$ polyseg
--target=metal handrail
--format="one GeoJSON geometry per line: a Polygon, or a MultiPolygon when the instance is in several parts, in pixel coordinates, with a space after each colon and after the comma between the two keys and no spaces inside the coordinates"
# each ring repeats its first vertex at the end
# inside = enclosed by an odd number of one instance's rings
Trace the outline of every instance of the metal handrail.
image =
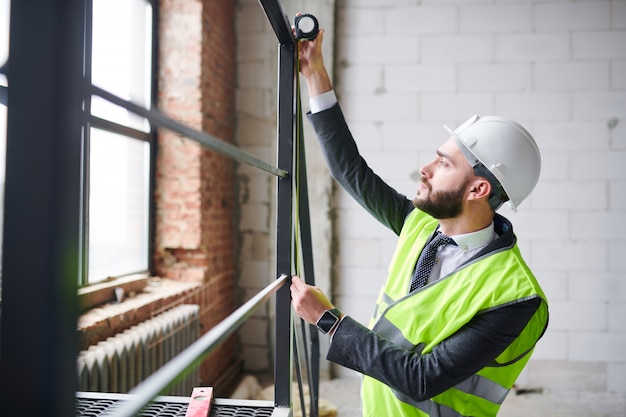
{"type": "Polygon", "coordinates": [[[286,171],[275,167],[244,152],[232,145],[205,133],[191,128],[166,116],[160,111],[153,109],[149,110],[130,101],[122,99],[99,87],[92,85],[90,89],[92,93],[108,101],[147,119],[158,126],[172,131],[194,140],[216,152],[241,162],[245,163],[282,178],[288,175],[286,171]]]}
{"type": "Polygon", "coordinates": [[[143,381],[128,393],[132,397],[110,408],[103,416],[118,417],[134,417],[146,405],[161,393],[182,378],[194,368],[227,338],[239,328],[259,307],[288,282],[289,278],[287,275],[282,275],[240,307],[157,371],[143,381]]]}

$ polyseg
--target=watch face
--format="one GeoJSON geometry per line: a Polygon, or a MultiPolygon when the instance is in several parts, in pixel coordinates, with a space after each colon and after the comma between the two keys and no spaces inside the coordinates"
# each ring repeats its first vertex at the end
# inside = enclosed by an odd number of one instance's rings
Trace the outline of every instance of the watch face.
{"type": "Polygon", "coordinates": [[[334,315],[331,311],[325,311],[318,321],[317,324],[318,329],[325,334],[331,330],[338,320],[338,317],[334,315]]]}

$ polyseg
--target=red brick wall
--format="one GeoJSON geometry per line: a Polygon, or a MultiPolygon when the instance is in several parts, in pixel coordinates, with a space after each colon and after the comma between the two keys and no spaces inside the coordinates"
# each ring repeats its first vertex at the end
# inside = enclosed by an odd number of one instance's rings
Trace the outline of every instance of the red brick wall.
{"type": "MultiPolygon", "coordinates": [[[[156,171],[156,213],[155,271],[157,275],[178,280],[200,282],[204,285],[201,298],[202,330],[207,332],[233,311],[235,270],[234,207],[235,201],[234,162],[175,134],[162,130],[159,135],[159,149],[156,171]]],[[[162,0],[160,4],[159,53],[159,108],[170,116],[190,126],[230,143],[234,141],[235,101],[235,0],[162,0]]],[[[201,368],[202,383],[213,386],[226,369],[238,363],[235,339],[231,339],[205,361],[201,368]]]]}

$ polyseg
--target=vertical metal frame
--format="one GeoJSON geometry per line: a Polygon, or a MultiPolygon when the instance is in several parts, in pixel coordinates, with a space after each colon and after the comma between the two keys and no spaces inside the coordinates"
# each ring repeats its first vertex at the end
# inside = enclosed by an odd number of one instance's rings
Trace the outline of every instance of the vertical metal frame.
{"type": "MultiPolygon", "coordinates": [[[[294,56],[294,45],[279,45],[279,52],[278,128],[278,167],[293,173],[293,155],[295,131],[294,118],[294,95],[295,91],[294,80],[295,63],[294,56]]],[[[277,293],[276,300],[275,359],[275,401],[277,406],[286,407],[291,407],[292,359],[292,344],[293,324],[291,310],[291,299],[289,287],[284,287],[277,293]]],[[[277,189],[276,242],[276,275],[286,274],[291,276],[292,268],[292,258],[291,254],[293,237],[293,215],[292,210],[293,192],[293,174],[278,180],[277,189]]]]}
{"type": "Polygon", "coordinates": [[[34,0],[29,2],[11,1],[10,65],[8,71],[7,163],[4,222],[2,284],[2,319],[0,349],[0,415],[6,416],[16,414],[34,416],[70,416],[75,414],[77,335],[77,287],[79,267],[81,181],[80,176],[82,103],[83,37],[84,0],[34,0]]]}
{"type": "MultiPolygon", "coordinates": [[[[295,130],[295,86],[296,68],[295,63],[297,47],[290,23],[278,1],[260,0],[259,1],[278,39],[279,45],[278,113],[278,144],[277,167],[292,173],[294,164],[293,157],[295,130]]],[[[283,287],[276,295],[275,357],[274,364],[275,402],[277,407],[291,407],[291,391],[293,362],[292,355],[292,345],[293,325],[292,321],[290,291],[288,287],[283,287]]],[[[293,214],[292,209],[293,174],[278,180],[277,187],[276,242],[276,276],[283,274],[291,275],[292,269],[291,251],[293,214]]]]}
{"type": "MultiPolygon", "coordinates": [[[[299,171],[300,179],[298,196],[300,213],[297,212],[302,245],[303,267],[307,283],[314,284],[313,264],[310,221],[306,181],[306,170],[303,142],[299,161],[294,160],[294,151],[299,104],[297,102],[297,80],[298,74],[296,65],[298,46],[289,21],[278,0],[259,0],[277,37],[279,45],[278,114],[278,167],[293,174],[285,178],[279,178],[277,190],[276,269],[276,276],[290,273],[294,263],[291,251],[293,237],[293,185],[295,168],[299,171]]],[[[277,293],[276,304],[275,363],[275,401],[277,406],[290,407],[292,402],[291,392],[293,361],[293,324],[289,288],[283,288],[277,293]]],[[[309,329],[310,341],[310,357],[306,358],[309,369],[309,379],[311,399],[310,415],[314,417],[318,416],[319,366],[319,342],[316,328],[304,324],[303,337],[309,329]]]]}
{"type": "MultiPolygon", "coordinates": [[[[80,221],[82,226],[81,230],[79,256],[80,262],[78,286],[81,287],[88,284],[89,259],[89,220],[90,166],[90,155],[91,135],[89,119],[92,95],[85,92],[83,99],[83,113],[82,130],[83,128],[81,159],[82,196],[81,203],[81,216],[80,221]]],[[[83,57],[83,79],[86,86],[91,85],[92,81],[92,62],[93,30],[93,0],[84,0],[84,34],[83,57]]]]}
{"type": "MultiPolygon", "coordinates": [[[[306,160],[303,134],[299,134],[299,147],[297,167],[299,179],[297,187],[299,191],[296,197],[298,200],[300,227],[299,226],[302,257],[302,268],[306,282],[311,285],[315,285],[315,279],[313,257],[312,234],[310,222],[310,216],[308,192],[308,186],[306,172],[306,160]]],[[[319,416],[319,381],[320,359],[319,334],[315,325],[309,325],[302,320],[302,335],[306,353],[305,358],[308,359],[308,381],[310,389],[310,416],[315,417],[319,416]],[[308,341],[308,352],[306,351],[307,347],[308,341]]]]}
{"type": "MultiPolygon", "coordinates": [[[[148,267],[149,271],[154,272],[154,256],[156,245],[156,204],[154,191],[156,187],[156,168],[159,142],[158,141],[158,132],[157,128],[151,120],[150,123],[151,129],[150,134],[153,138],[152,145],[150,149],[150,159],[149,190],[152,192],[149,200],[149,222],[148,267]]],[[[160,13],[158,0],[149,0],[152,10],[152,55],[151,69],[152,79],[150,104],[152,109],[158,108],[159,62],[159,43],[160,13]]]]}
{"type": "MultiPolygon", "coordinates": [[[[278,96],[278,144],[277,167],[293,174],[278,180],[277,188],[276,241],[276,276],[283,274],[291,275],[293,264],[292,255],[293,227],[293,182],[295,123],[296,70],[297,44],[289,21],[279,1],[259,0],[276,35],[279,43],[278,96]]],[[[283,287],[276,295],[275,357],[274,364],[275,402],[277,407],[291,407],[291,392],[293,361],[292,353],[293,341],[293,326],[290,291],[288,287],[283,287]]]]}

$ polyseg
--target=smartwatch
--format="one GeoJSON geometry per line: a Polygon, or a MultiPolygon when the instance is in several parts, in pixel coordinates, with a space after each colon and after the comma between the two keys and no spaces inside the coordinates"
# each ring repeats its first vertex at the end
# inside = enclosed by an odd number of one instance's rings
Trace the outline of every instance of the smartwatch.
{"type": "Polygon", "coordinates": [[[316,324],[317,328],[324,334],[329,333],[338,323],[340,319],[341,313],[338,309],[335,308],[331,310],[326,310],[318,320],[316,324]]]}

